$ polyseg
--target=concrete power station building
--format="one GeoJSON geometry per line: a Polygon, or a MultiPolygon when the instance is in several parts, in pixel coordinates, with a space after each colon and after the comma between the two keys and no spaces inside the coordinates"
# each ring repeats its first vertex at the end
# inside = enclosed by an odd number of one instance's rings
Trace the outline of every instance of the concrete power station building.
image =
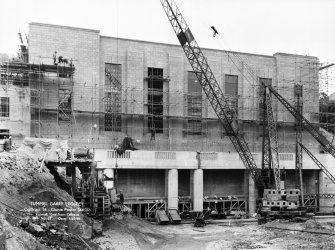
{"type": "MultiPolygon", "coordinates": [[[[182,210],[198,210],[215,207],[218,211],[255,212],[256,197],[254,184],[203,92],[180,46],[175,45],[101,36],[98,30],[93,30],[30,22],[29,39],[29,63],[22,64],[12,76],[2,73],[0,94],[1,98],[1,132],[10,134],[17,144],[26,136],[68,139],[70,146],[87,146],[95,149],[95,157],[99,168],[106,168],[107,175],[116,177],[114,184],[125,194],[125,201],[139,217],[150,217],[156,208],[168,206],[182,210]],[[113,148],[127,135],[132,138],[137,149],[118,156],[113,148]],[[74,71],[62,69],[63,62],[58,63],[59,55],[74,65],[74,71]],[[54,65],[54,53],[59,66],[54,65]],[[18,78],[25,81],[18,82],[18,78]]],[[[267,81],[292,104],[294,103],[294,87],[296,83],[303,85],[303,114],[313,125],[318,126],[319,116],[318,57],[278,53],[271,56],[209,49],[203,51],[218,82],[238,120],[240,134],[244,136],[260,168],[262,155],[262,113],[260,109],[260,81],[267,81]],[[258,77],[258,82],[248,78],[246,73],[250,67],[258,77]],[[240,58],[242,63],[237,64],[232,58],[240,58]]],[[[286,188],[295,188],[295,119],[277,100],[273,99],[274,113],[278,131],[281,168],[286,170],[286,188]]],[[[306,205],[324,211],[332,209],[334,198],[318,198],[317,194],[332,193],[335,187],[308,156],[303,157],[303,177],[306,205]]],[[[304,131],[303,142],[325,166],[334,165],[334,158],[324,153],[313,138],[304,131]]]]}

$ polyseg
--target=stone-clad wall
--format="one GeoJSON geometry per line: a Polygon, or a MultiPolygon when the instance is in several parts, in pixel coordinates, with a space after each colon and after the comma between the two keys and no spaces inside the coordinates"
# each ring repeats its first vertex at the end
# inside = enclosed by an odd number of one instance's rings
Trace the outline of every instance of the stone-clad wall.
{"type": "Polygon", "coordinates": [[[95,91],[99,89],[100,79],[99,68],[100,42],[99,31],[78,28],[74,28],[61,26],[36,23],[30,23],[29,30],[29,59],[30,63],[36,63],[53,64],[53,53],[57,50],[57,55],[69,59],[73,59],[76,70],[74,77],[74,86],[73,107],[75,110],[90,111],[99,111],[99,92],[95,91]]]}
{"type": "Polygon", "coordinates": [[[15,143],[20,143],[25,136],[30,136],[30,105],[29,88],[25,87],[21,87],[9,85],[8,88],[3,85],[0,88],[0,97],[9,97],[9,117],[0,117],[0,129],[8,129],[15,143]]]}
{"type": "MultiPolygon", "coordinates": [[[[188,71],[193,71],[180,46],[118,38],[100,36],[99,31],[36,23],[30,23],[30,62],[51,64],[53,51],[57,50],[58,54],[68,58],[74,58],[76,69],[74,81],[74,88],[73,105],[75,110],[88,112],[77,112],[77,127],[72,137],[79,142],[85,135],[94,133],[95,147],[109,148],[114,144],[121,141],[125,134],[129,135],[143,143],[149,142],[150,138],[147,121],[141,115],[148,114],[147,97],[147,83],[148,67],[163,68],[164,74],[169,80],[164,83],[164,114],[172,119],[164,121],[165,133],[157,135],[157,139],[150,144],[152,149],[191,150],[198,148],[216,151],[234,150],[227,138],[220,138],[220,127],[217,121],[204,121],[203,127],[206,131],[206,136],[188,136],[182,131],[186,128],[186,124],[181,118],[187,115],[187,91],[188,71]],[[103,115],[98,116],[104,112],[103,104],[105,76],[105,63],[121,64],[122,70],[122,112],[129,115],[136,115],[131,118],[122,120],[122,132],[115,132],[103,131],[103,115]],[[98,125],[100,131],[91,131],[94,124],[98,125]],[[92,116],[89,112],[96,112],[92,116]]],[[[293,103],[293,87],[295,82],[303,83],[304,93],[304,115],[313,121],[317,121],[316,116],[311,116],[309,112],[318,112],[318,101],[317,71],[312,67],[318,62],[316,57],[293,55],[280,53],[270,56],[231,52],[209,49],[202,49],[222,90],[225,94],[225,74],[238,75],[238,118],[245,121],[259,121],[259,85],[257,77],[272,78],[273,85],[289,102],[293,103]]],[[[259,151],[261,141],[259,125],[240,124],[252,151],[259,151]]],[[[277,101],[273,100],[274,116],[279,121],[294,121],[292,116],[277,101]]],[[[280,144],[285,145],[294,143],[294,130],[278,126],[280,144]]],[[[203,118],[216,119],[216,114],[203,95],[203,118]]]]}

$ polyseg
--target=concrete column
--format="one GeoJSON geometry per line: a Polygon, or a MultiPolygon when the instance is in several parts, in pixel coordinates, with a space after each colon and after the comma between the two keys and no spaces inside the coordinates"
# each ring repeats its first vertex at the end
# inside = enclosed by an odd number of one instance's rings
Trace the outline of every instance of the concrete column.
{"type": "Polygon", "coordinates": [[[246,206],[246,212],[249,211],[249,199],[248,201],[249,197],[249,172],[248,170],[244,170],[244,174],[243,189],[243,194],[245,198],[246,206]]]}
{"type": "Polygon", "coordinates": [[[178,209],[178,170],[176,169],[169,169],[168,172],[168,208],[173,209],[178,209]]]}
{"type": "Polygon", "coordinates": [[[193,173],[193,210],[196,211],[202,212],[203,210],[203,170],[201,169],[195,169],[193,173]]]}
{"type": "MultiPolygon", "coordinates": [[[[326,184],[325,183],[325,175],[323,171],[319,171],[319,175],[318,192],[320,194],[324,194],[325,192],[325,188],[327,188],[326,184]]],[[[326,199],[322,198],[320,198],[319,201],[319,212],[329,212],[331,211],[327,208],[327,204],[326,199]]]]}
{"type": "Polygon", "coordinates": [[[256,212],[256,205],[257,193],[257,189],[255,185],[255,183],[251,176],[249,174],[249,194],[248,192],[249,198],[248,196],[249,213],[252,214],[256,212]]]}

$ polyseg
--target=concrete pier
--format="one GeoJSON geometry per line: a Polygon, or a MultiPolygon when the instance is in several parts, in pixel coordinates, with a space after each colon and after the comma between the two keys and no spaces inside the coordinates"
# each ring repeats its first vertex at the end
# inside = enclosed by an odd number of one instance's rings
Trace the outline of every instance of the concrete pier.
{"type": "Polygon", "coordinates": [[[203,210],[203,170],[201,169],[197,169],[193,171],[193,210],[196,211],[202,212],[203,210]]]}
{"type": "Polygon", "coordinates": [[[169,169],[168,172],[168,208],[173,209],[178,209],[178,170],[176,169],[169,169]]]}
{"type": "Polygon", "coordinates": [[[249,209],[249,213],[252,214],[256,212],[256,206],[257,192],[253,178],[249,175],[249,190],[248,197],[249,209]]]}

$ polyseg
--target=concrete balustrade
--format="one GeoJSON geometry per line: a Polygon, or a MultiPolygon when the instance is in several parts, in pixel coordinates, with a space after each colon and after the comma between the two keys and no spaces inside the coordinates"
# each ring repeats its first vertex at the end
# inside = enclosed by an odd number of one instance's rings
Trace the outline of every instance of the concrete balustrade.
{"type": "MultiPolygon", "coordinates": [[[[117,161],[119,168],[162,169],[194,169],[198,168],[198,162],[196,158],[196,152],[188,151],[147,151],[143,150],[133,151],[126,151],[124,155],[118,156],[114,150],[96,149],[95,152],[95,158],[98,162],[98,167],[105,168],[115,168],[116,162],[117,161]]],[[[246,169],[242,161],[239,157],[238,153],[234,152],[201,152],[200,160],[202,169],[246,169]]],[[[281,168],[290,169],[295,169],[295,154],[291,153],[281,153],[279,154],[281,168]]],[[[333,158],[327,154],[314,154],[324,166],[330,166],[335,163],[333,158]]],[[[303,160],[304,169],[318,169],[317,165],[306,155],[304,155],[303,160]]],[[[252,153],[258,167],[261,168],[261,153],[252,153]]]]}

